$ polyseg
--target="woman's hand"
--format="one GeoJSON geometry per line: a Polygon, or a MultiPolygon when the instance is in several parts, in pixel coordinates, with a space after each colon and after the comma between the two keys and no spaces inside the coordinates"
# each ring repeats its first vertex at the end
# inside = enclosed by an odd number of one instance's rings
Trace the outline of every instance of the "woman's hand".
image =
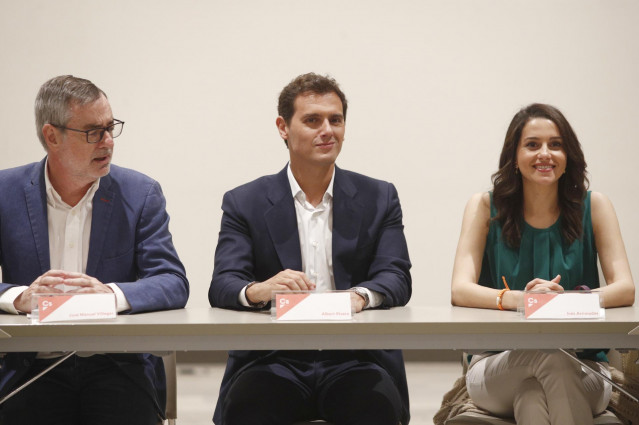
{"type": "Polygon", "coordinates": [[[544,291],[563,292],[564,289],[559,283],[561,279],[561,275],[557,275],[556,277],[549,281],[544,279],[536,278],[531,281],[526,285],[525,290],[539,292],[544,291]]]}

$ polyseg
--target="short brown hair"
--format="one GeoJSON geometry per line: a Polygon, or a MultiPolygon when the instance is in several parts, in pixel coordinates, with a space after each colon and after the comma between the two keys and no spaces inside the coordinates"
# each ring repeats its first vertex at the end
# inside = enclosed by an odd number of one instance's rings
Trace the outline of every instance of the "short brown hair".
{"type": "Polygon", "coordinates": [[[342,104],[344,120],[346,119],[347,105],[347,101],[336,80],[328,76],[323,76],[313,73],[308,73],[300,75],[291,81],[281,92],[279,96],[278,107],[278,114],[289,124],[295,112],[294,102],[298,96],[307,93],[324,94],[334,92],[340,99],[342,104]]]}

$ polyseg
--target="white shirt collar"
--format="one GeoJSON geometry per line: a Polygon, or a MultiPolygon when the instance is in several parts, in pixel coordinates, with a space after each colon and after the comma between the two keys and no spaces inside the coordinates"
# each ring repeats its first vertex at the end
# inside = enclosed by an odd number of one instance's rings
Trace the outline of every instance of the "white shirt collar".
{"type": "MultiPolygon", "coordinates": [[[[303,204],[307,202],[306,196],[299,185],[294,176],[291,170],[290,163],[287,166],[287,174],[289,182],[291,188],[292,196],[303,204]]],[[[333,198],[333,187],[335,175],[335,167],[334,167],[332,176],[329,184],[325,193],[323,197],[323,202],[327,202],[325,201],[333,198]]]]}
{"type": "MultiPolygon", "coordinates": [[[[72,208],[67,204],[65,203],[52,185],[49,178],[48,173],[48,157],[45,162],[44,177],[45,175],[45,188],[47,200],[47,203],[57,207],[63,207],[72,208]]],[[[79,205],[84,203],[87,199],[92,198],[95,193],[99,187],[100,179],[99,177],[92,185],[84,196],[78,204],[79,205]]]]}

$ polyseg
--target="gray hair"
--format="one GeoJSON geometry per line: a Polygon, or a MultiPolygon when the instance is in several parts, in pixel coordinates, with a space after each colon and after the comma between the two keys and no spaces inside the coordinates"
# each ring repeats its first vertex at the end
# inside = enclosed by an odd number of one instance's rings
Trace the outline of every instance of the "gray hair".
{"type": "Polygon", "coordinates": [[[94,102],[103,95],[107,98],[105,93],[90,81],[70,75],[64,75],[50,79],[42,85],[37,95],[35,103],[35,109],[36,131],[42,145],[47,151],[47,146],[44,137],[42,133],[42,129],[45,124],[50,124],[58,126],[65,126],[71,118],[71,113],[70,108],[73,102],[82,105],[94,102]]]}

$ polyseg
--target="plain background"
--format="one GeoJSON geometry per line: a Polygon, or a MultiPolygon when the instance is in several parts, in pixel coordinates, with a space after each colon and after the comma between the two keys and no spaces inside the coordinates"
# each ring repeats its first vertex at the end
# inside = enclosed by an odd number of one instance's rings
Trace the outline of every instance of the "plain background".
{"type": "Polygon", "coordinates": [[[36,137],[33,114],[34,98],[41,83],[58,74],[72,74],[92,80],[108,94],[116,118],[126,121],[123,135],[116,139],[114,163],[140,171],[160,181],[167,199],[174,241],[191,282],[190,307],[206,307],[224,192],[262,175],[275,173],[286,165],[288,153],[275,128],[277,94],[295,75],[311,71],[334,76],[349,99],[346,140],[337,165],[394,183],[399,191],[413,268],[414,290],[411,306],[449,303],[450,276],[464,207],[472,193],[489,190],[508,123],[519,108],[534,101],[553,104],[565,113],[580,139],[589,167],[591,188],[609,195],[617,211],[632,269],[639,270],[639,230],[637,222],[637,170],[639,131],[639,2],[608,0],[450,0],[330,0],[321,2],[216,0],[212,1],[114,0],[0,1],[0,169],[40,160],[45,154],[36,137]]]}

